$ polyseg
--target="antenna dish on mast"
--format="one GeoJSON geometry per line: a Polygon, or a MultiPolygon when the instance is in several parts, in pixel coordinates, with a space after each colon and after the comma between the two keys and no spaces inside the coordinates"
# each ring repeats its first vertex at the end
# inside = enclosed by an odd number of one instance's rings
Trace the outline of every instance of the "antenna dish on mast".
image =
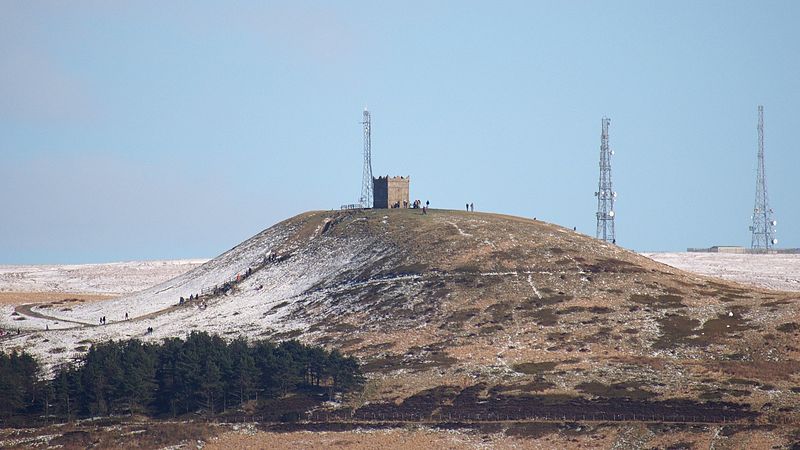
{"type": "Polygon", "coordinates": [[[758,105],[758,122],[757,126],[758,136],[758,150],[757,154],[758,160],[756,190],[754,210],[752,217],[752,224],[749,228],[752,234],[751,243],[751,248],[755,249],[768,250],[778,243],[777,237],[775,237],[777,221],[773,218],[773,211],[769,205],[766,177],[765,168],[764,145],[764,106],[758,105]]]}
{"type": "Polygon", "coordinates": [[[596,237],[606,242],[612,243],[616,243],[614,220],[615,215],[614,208],[614,202],[616,197],[616,193],[613,189],[611,177],[611,157],[614,153],[609,147],[609,141],[608,130],[610,122],[609,118],[604,117],[601,121],[600,175],[598,185],[598,190],[594,193],[598,198],[598,208],[596,213],[597,225],[596,237]]]}

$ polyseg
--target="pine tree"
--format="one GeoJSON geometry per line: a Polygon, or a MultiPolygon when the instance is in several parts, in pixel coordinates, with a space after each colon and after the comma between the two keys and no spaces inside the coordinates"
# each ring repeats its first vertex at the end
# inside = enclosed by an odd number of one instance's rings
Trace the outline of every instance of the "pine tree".
{"type": "Polygon", "coordinates": [[[179,383],[178,378],[177,361],[183,345],[183,341],[177,338],[171,338],[164,341],[157,349],[156,364],[156,388],[154,404],[154,408],[157,412],[168,413],[175,417],[178,411],[178,389],[179,383]]]}
{"type": "Polygon", "coordinates": [[[80,374],[77,369],[70,365],[65,365],[58,369],[55,377],[52,383],[56,410],[57,413],[69,420],[77,414],[76,407],[80,393],[80,374]]]}
{"type": "Polygon", "coordinates": [[[268,396],[272,395],[276,389],[275,386],[275,378],[277,361],[275,357],[275,347],[272,343],[264,341],[256,341],[251,350],[251,354],[255,363],[258,372],[257,385],[256,389],[264,393],[268,396]]]}
{"type": "Polygon", "coordinates": [[[349,357],[344,357],[337,350],[333,350],[330,354],[328,360],[328,370],[331,376],[333,382],[329,394],[332,401],[334,391],[347,391],[355,388],[363,384],[364,379],[359,366],[355,358],[349,357]]]}
{"type": "Polygon", "coordinates": [[[199,392],[202,399],[204,400],[205,408],[213,415],[215,411],[215,402],[218,402],[222,392],[223,384],[220,371],[216,363],[210,360],[206,360],[202,380],[199,387],[199,392]]]}
{"type": "Polygon", "coordinates": [[[308,357],[307,358],[309,370],[309,383],[319,387],[322,379],[327,376],[326,366],[326,362],[329,356],[327,351],[320,347],[310,347],[307,353],[308,357]]]}
{"type": "Polygon", "coordinates": [[[125,407],[130,413],[144,413],[154,398],[155,382],[155,373],[156,359],[153,351],[147,346],[136,340],[131,340],[123,343],[120,358],[120,369],[124,377],[115,381],[115,396],[125,407]]]}
{"type": "Polygon", "coordinates": [[[195,410],[200,406],[199,401],[199,391],[202,380],[203,366],[203,359],[199,343],[197,339],[192,339],[193,333],[183,345],[177,356],[176,363],[176,393],[178,406],[186,412],[195,410]]]}
{"type": "Polygon", "coordinates": [[[18,354],[15,352],[8,356],[4,354],[0,355],[0,414],[4,417],[8,417],[13,415],[24,408],[25,403],[24,398],[24,392],[19,388],[22,383],[21,375],[18,371],[18,354]]]}
{"type": "Polygon", "coordinates": [[[250,399],[255,390],[257,381],[260,374],[256,366],[255,361],[245,340],[240,338],[230,343],[229,348],[230,357],[232,364],[230,376],[226,377],[227,383],[226,390],[232,394],[239,404],[243,403],[250,399]]]}

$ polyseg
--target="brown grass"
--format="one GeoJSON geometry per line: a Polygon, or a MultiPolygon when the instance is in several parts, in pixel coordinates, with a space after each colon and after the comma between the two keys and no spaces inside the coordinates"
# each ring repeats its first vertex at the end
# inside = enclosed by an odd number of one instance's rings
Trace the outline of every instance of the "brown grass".
{"type": "Polygon", "coordinates": [[[44,303],[58,301],[67,301],[64,303],[71,303],[75,300],[86,302],[93,302],[111,299],[117,297],[116,295],[102,294],[82,294],[59,292],[0,292],[0,305],[17,305],[39,303],[44,303]]]}
{"type": "Polygon", "coordinates": [[[794,442],[793,430],[770,427],[739,425],[718,426],[667,424],[638,424],[520,423],[472,429],[455,429],[451,430],[416,427],[377,430],[325,431],[312,432],[302,431],[278,433],[244,429],[226,432],[210,439],[203,448],[212,450],[261,449],[295,449],[318,448],[341,449],[461,449],[466,448],[523,449],[650,448],[678,449],[725,448],[789,448],[794,442]]]}
{"type": "Polygon", "coordinates": [[[77,423],[22,430],[0,428],[0,447],[17,449],[32,448],[60,448],[69,450],[90,448],[105,449],[137,448],[152,449],[178,445],[180,448],[193,449],[199,448],[198,444],[224,430],[214,424],[149,421],[140,418],[134,421],[111,419],[102,419],[96,422],[77,423]]]}
{"type": "MultiPolygon", "coordinates": [[[[385,430],[332,432],[295,432],[283,433],[261,432],[254,433],[228,432],[210,440],[204,448],[211,450],[226,450],[263,448],[284,449],[304,449],[315,448],[364,450],[371,449],[446,449],[481,448],[511,449],[516,448],[536,448],[540,446],[529,447],[518,439],[497,434],[491,435],[481,435],[477,433],[453,432],[425,429],[391,429],[385,430]]],[[[528,446],[535,442],[527,442],[528,446]]]]}

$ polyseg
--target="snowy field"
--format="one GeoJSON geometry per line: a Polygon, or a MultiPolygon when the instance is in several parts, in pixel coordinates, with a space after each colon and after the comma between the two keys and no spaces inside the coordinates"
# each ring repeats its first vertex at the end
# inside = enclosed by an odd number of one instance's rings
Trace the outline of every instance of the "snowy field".
{"type": "MultiPolygon", "coordinates": [[[[54,303],[23,307],[9,304],[0,306],[0,327],[9,333],[0,342],[2,348],[31,349],[50,364],[75,357],[87,343],[111,339],[138,338],[148,341],[184,335],[193,330],[201,330],[222,335],[243,335],[260,338],[268,327],[280,333],[307,328],[306,307],[330,301],[331,291],[310,289],[323,281],[333,287],[349,281],[349,275],[342,272],[351,265],[360,266],[378,261],[386,250],[371,239],[351,239],[343,245],[329,246],[318,229],[308,234],[307,242],[286,240],[302,225],[293,224],[267,230],[203,265],[203,260],[142,262],[70,266],[0,266],[0,292],[61,292],[122,294],[119,298],[85,303],[54,303]],[[277,250],[284,258],[269,263],[237,285],[235,297],[223,296],[178,306],[179,298],[199,293],[260,264],[277,250]],[[98,326],[98,317],[107,317],[107,326],[98,326]],[[307,251],[295,253],[300,245],[308,246],[307,251]],[[38,333],[44,330],[51,330],[46,335],[38,333]]],[[[646,253],[645,256],[680,269],[771,289],[800,291],[800,255],[746,255],[699,253],[646,253]]]]}
{"type": "Polygon", "coordinates": [[[706,275],[769,289],[788,291],[800,291],[800,255],[796,254],[753,255],[743,254],[708,253],[682,252],[678,253],[643,253],[643,255],[657,261],[685,271],[706,275]]]}
{"type": "Polygon", "coordinates": [[[119,295],[137,292],[176,277],[201,265],[208,261],[203,259],[192,260],[122,262],[102,264],[62,265],[0,265],[0,292],[48,292],[86,294],[100,294],[119,295]]]}

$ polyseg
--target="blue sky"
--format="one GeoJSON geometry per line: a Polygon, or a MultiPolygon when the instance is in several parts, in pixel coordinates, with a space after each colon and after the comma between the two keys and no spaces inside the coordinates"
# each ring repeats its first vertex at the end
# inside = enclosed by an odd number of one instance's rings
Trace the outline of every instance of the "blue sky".
{"type": "Polygon", "coordinates": [[[750,245],[749,224],[755,192],[757,104],[765,105],[767,176],[781,246],[800,247],[796,130],[800,129],[800,1],[690,1],[428,2],[47,2],[5,1],[0,10],[0,263],[67,263],[214,256],[272,224],[306,210],[334,208],[358,200],[361,180],[361,111],[366,104],[373,113],[373,169],[376,174],[411,175],[412,197],[431,201],[432,207],[461,208],[469,200],[479,210],[541,218],[594,235],[601,116],[610,116],[614,183],[618,193],[616,233],[621,246],[643,252],[715,245],[750,245]]]}

